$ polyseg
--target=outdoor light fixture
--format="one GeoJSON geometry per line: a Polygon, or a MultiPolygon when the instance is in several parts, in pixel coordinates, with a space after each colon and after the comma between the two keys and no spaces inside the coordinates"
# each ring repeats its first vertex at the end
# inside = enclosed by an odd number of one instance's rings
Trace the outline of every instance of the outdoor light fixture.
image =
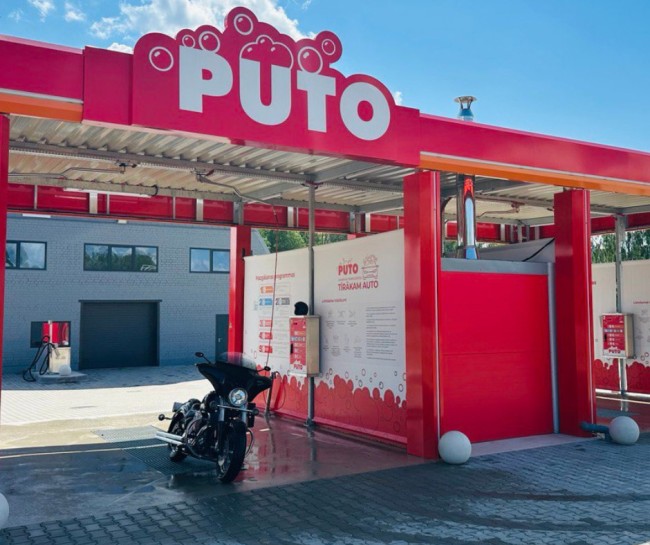
{"type": "Polygon", "coordinates": [[[67,187],[63,189],[66,192],[79,192],[91,194],[102,194],[109,195],[130,197],[147,198],[151,198],[151,195],[146,194],[126,192],[114,191],[109,191],[89,189],[84,189],[71,187],[67,187]]]}
{"type": "Polygon", "coordinates": [[[453,100],[460,105],[460,109],[457,115],[457,119],[464,121],[474,121],[474,116],[471,110],[471,104],[478,100],[473,96],[459,96],[453,100]]]}

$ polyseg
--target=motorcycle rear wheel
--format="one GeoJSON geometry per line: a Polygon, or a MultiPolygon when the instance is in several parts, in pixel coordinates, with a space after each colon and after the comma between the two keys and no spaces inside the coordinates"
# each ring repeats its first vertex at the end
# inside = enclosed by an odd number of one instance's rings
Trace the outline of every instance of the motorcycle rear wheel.
{"type": "Polygon", "coordinates": [[[240,471],[243,464],[246,451],[246,425],[241,421],[235,421],[228,426],[221,451],[216,462],[218,479],[223,483],[228,483],[235,479],[240,471]]]}
{"type": "MultiPolygon", "coordinates": [[[[183,461],[188,455],[183,451],[182,447],[174,445],[169,444],[169,459],[173,462],[179,463],[183,461]]],[[[168,432],[172,434],[182,436],[184,432],[182,424],[182,419],[178,419],[180,420],[173,421],[170,426],[168,432]]]]}

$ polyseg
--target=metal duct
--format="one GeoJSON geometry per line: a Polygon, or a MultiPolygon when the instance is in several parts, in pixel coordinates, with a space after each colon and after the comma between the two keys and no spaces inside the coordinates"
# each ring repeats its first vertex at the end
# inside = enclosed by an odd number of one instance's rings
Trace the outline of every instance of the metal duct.
{"type": "MultiPolygon", "coordinates": [[[[474,260],[479,258],[476,243],[476,207],[474,187],[475,176],[459,174],[456,181],[457,227],[457,257],[465,259],[470,259],[474,260]]],[[[471,110],[471,104],[477,99],[472,96],[460,96],[454,100],[461,106],[457,118],[471,123],[475,118],[471,110]]]]}
{"type": "Polygon", "coordinates": [[[476,243],[476,211],[474,187],[475,176],[465,175],[457,175],[456,187],[457,185],[457,194],[456,198],[457,208],[457,257],[465,259],[479,259],[476,243]]]}

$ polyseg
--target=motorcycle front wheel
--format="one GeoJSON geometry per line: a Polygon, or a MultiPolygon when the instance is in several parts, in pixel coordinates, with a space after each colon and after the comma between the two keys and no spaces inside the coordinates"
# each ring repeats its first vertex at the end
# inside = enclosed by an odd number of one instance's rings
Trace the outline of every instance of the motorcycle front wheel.
{"type": "Polygon", "coordinates": [[[231,423],[225,430],[226,432],[221,449],[216,462],[218,479],[223,483],[228,483],[235,479],[242,467],[246,451],[246,425],[241,421],[238,420],[231,423]]]}

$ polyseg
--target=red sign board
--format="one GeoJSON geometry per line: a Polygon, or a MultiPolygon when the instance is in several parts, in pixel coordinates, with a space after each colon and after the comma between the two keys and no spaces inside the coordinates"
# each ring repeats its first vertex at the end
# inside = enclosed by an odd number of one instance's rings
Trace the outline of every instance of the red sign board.
{"type": "Polygon", "coordinates": [[[603,349],[604,355],[608,355],[616,357],[625,357],[626,351],[626,339],[625,318],[625,314],[609,314],[602,316],[603,344],[603,349]]]}
{"type": "Polygon", "coordinates": [[[335,34],[325,31],[312,38],[295,41],[268,24],[259,22],[250,10],[239,7],[227,14],[224,31],[207,25],[191,30],[181,30],[174,38],[158,33],[150,33],[140,38],[135,47],[133,56],[132,121],[135,125],[222,137],[236,144],[253,145],[381,160],[408,165],[417,165],[419,160],[419,114],[417,110],[396,105],[392,95],[381,82],[367,75],[345,76],[331,67],[342,55],[342,44],[335,34]]]}
{"type": "Polygon", "coordinates": [[[290,341],[291,345],[290,358],[290,368],[292,372],[304,374],[306,371],[307,349],[307,343],[306,320],[303,318],[290,318],[290,341]]]}

